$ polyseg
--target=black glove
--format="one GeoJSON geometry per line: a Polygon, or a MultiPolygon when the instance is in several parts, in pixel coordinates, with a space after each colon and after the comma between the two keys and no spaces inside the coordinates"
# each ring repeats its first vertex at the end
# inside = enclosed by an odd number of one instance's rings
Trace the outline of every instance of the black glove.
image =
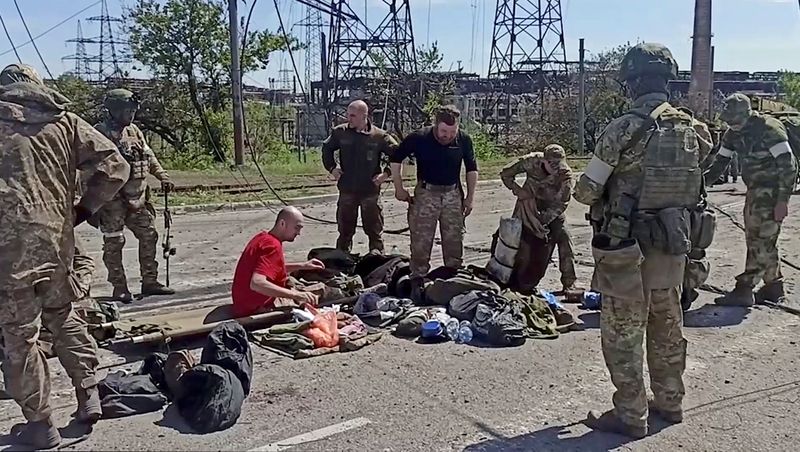
{"type": "Polygon", "coordinates": [[[79,205],[74,206],[74,216],[75,214],[74,226],[77,226],[82,223],[89,219],[93,215],[90,211],[79,205]]]}

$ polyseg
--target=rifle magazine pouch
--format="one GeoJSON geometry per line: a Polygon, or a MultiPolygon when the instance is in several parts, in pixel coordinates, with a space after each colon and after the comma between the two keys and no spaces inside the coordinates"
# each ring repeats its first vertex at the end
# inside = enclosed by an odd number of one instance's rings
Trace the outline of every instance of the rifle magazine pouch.
{"type": "Polygon", "coordinates": [[[700,211],[693,211],[691,214],[691,241],[693,248],[705,249],[709,247],[713,241],[716,227],[716,216],[714,212],[709,210],[704,210],[700,211]]]}
{"type": "Polygon", "coordinates": [[[688,209],[680,207],[661,209],[658,213],[658,219],[662,227],[665,234],[665,243],[660,247],[666,254],[675,255],[684,255],[690,251],[692,247],[690,240],[690,218],[688,209]]]}
{"type": "Polygon", "coordinates": [[[621,241],[618,247],[609,246],[608,236],[597,234],[592,242],[592,252],[595,262],[595,271],[593,277],[592,286],[604,295],[622,299],[644,300],[644,291],[641,268],[644,257],[641,249],[636,239],[629,239],[621,241]]]}

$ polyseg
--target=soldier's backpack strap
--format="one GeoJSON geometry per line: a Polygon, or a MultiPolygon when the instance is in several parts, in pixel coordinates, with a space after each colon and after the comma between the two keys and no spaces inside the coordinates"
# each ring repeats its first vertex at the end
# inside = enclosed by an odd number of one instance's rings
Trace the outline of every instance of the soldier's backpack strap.
{"type": "Polygon", "coordinates": [[[630,110],[628,113],[641,117],[645,120],[639,128],[633,134],[630,141],[624,145],[620,152],[624,152],[629,150],[639,142],[653,125],[661,114],[665,112],[671,106],[668,102],[664,102],[653,109],[649,115],[645,115],[645,114],[635,110],[630,110]]]}

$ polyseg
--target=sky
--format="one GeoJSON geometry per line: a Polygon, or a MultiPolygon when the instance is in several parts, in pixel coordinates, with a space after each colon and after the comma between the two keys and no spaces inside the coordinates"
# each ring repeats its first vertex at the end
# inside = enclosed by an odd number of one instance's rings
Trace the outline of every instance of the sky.
{"type": "MultiPolygon", "coordinates": [[[[662,42],[671,49],[683,71],[690,68],[694,0],[561,0],[567,60],[577,60],[579,38],[585,38],[587,53],[597,53],[627,42],[648,41],[662,42]]],[[[800,6],[797,0],[714,0],[713,5],[713,37],[716,70],[765,71],[788,70],[800,72],[800,6]]],[[[460,65],[467,71],[485,74],[489,63],[494,17],[497,0],[411,0],[411,10],[416,45],[422,46],[436,42],[445,57],[444,69],[456,69],[460,65]]],[[[51,72],[56,75],[71,69],[74,63],[61,58],[75,52],[74,44],[64,42],[76,36],[77,20],[101,14],[99,3],[35,41],[51,72]]],[[[94,4],[98,0],[17,0],[33,36],[38,35],[79,11],[94,4]]],[[[304,7],[295,0],[259,0],[255,7],[251,28],[278,31],[278,21],[274,3],[278,5],[289,32],[303,37],[304,29],[290,27],[303,19],[304,7]]],[[[287,54],[275,54],[267,70],[245,74],[245,84],[269,86],[269,78],[279,78],[281,69],[292,69],[287,54]]],[[[11,0],[3,0],[0,12],[13,42],[19,45],[30,40],[11,0]]],[[[383,0],[351,0],[352,7],[372,27],[389,11],[383,0]]],[[[28,44],[18,49],[22,60],[47,74],[32,45],[28,44]]],[[[6,65],[17,61],[7,38],[3,32],[0,36],[0,64],[6,65]]],[[[132,5],[136,0],[107,0],[110,14],[120,16],[124,14],[124,5],[132,5]]],[[[88,37],[99,35],[98,25],[82,20],[83,34],[88,37]]],[[[240,3],[240,14],[244,15],[253,0],[247,0],[247,5],[240,3]]],[[[304,55],[295,54],[301,75],[304,55]]]]}

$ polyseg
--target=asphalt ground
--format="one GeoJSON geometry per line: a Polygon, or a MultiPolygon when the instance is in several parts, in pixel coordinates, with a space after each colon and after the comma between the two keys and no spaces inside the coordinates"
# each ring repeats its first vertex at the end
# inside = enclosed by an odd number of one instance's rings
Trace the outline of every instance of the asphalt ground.
{"type": "MultiPolygon", "coordinates": [[[[797,451],[800,379],[797,374],[799,317],[765,307],[749,309],[713,307],[713,294],[703,293],[685,319],[685,335],[689,342],[686,375],[685,422],[671,427],[652,419],[650,436],[634,443],[621,436],[593,432],[579,423],[590,409],[604,410],[611,406],[612,387],[600,350],[599,313],[568,305],[584,323],[584,330],[567,333],[555,340],[531,340],[517,348],[485,348],[451,343],[426,345],[385,335],[378,343],[356,352],[294,361],[254,347],[254,386],[237,424],[226,431],[203,435],[193,433],[173,410],[98,422],[88,440],[72,447],[79,450],[385,450],[400,451],[459,450],[478,451],[523,450],[527,451],[586,450],[797,451]]],[[[271,226],[276,213],[267,209],[244,211],[175,215],[172,240],[178,251],[171,263],[171,281],[178,294],[168,297],[150,297],[122,307],[123,314],[158,313],[229,302],[230,283],[239,253],[253,234],[271,226]]],[[[488,247],[500,216],[511,213],[514,199],[500,185],[484,185],[476,196],[475,211],[467,220],[466,263],[485,264],[488,254],[469,250],[488,247]]],[[[720,216],[715,242],[708,252],[713,262],[710,283],[729,288],[744,265],[744,234],[720,216]]],[[[589,244],[590,230],[583,219],[584,207],[573,202],[568,211],[568,221],[577,253],[580,282],[588,286],[592,271],[589,244]]],[[[303,260],[309,248],[334,244],[336,227],[309,220],[299,240],[286,246],[287,260],[303,260]]],[[[54,379],[53,402],[59,427],[68,424],[75,405],[70,385],[56,359],[50,361],[54,379]]],[[[83,225],[77,233],[97,263],[95,296],[111,295],[101,260],[101,233],[83,225]]],[[[781,238],[782,253],[790,260],[800,264],[798,235],[800,203],[793,201],[781,238]]],[[[101,365],[114,365],[125,359],[132,362],[112,369],[137,369],[143,356],[157,348],[138,346],[115,351],[101,350],[101,365]]],[[[728,185],[713,190],[710,200],[741,218],[744,187],[728,185]]],[[[385,198],[386,229],[405,227],[405,206],[385,198]]],[[[13,400],[0,401],[0,430],[5,431],[23,419],[13,400]]],[[[137,293],[136,241],[128,232],[125,259],[131,289],[137,293]]],[[[303,206],[304,211],[314,216],[334,219],[335,201],[303,206]]],[[[409,250],[407,235],[388,235],[387,249],[409,250]]],[[[559,289],[557,265],[550,266],[544,288],[559,289]]],[[[173,342],[169,347],[199,350],[203,340],[173,342]]],[[[797,271],[784,267],[791,304],[797,271]]],[[[359,231],[355,251],[366,252],[366,237],[359,231]]],[[[434,248],[434,265],[441,262],[439,246],[434,248]]]]}

